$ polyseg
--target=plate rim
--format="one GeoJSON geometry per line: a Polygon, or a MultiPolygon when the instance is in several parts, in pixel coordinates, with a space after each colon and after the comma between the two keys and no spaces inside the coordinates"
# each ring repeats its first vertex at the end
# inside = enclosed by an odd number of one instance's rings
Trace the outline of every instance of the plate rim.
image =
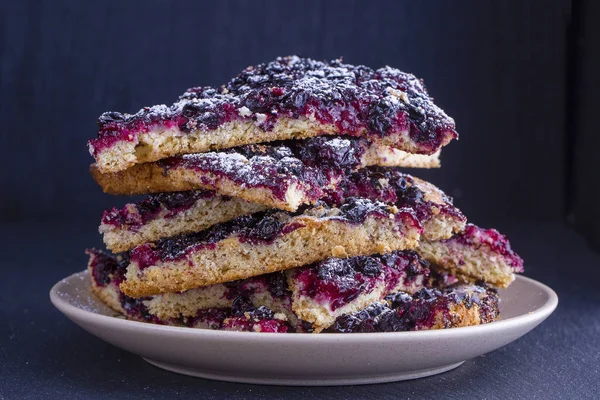
{"type": "Polygon", "coordinates": [[[555,291],[548,286],[534,279],[521,275],[516,275],[516,280],[524,280],[548,295],[548,300],[536,310],[513,317],[475,326],[459,327],[444,329],[398,332],[386,332],[354,333],[350,335],[346,333],[328,333],[324,335],[315,335],[303,333],[287,333],[283,335],[274,335],[270,333],[229,331],[193,328],[153,324],[109,316],[80,308],[61,298],[60,291],[61,286],[67,284],[69,280],[89,275],[88,269],[72,274],[60,280],[52,286],[49,295],[52,304],[62,313],[70,319],[72,315],[84,320],[96,319],[119,327],[125,327],[156,330],[177,335],[219,337],[223,339],[242,339],[250,341],[263,341],[266,337],[270,341],[318,341],[336,342],[343,338],[347,339],[359,337],[363,340],[373,339],[396,340],[408,336],[414,339],[417,336],[425,338],[430,336],[439,339],[446,337],[450,338],[454,336],[478,332],[482,334],[499,329],[508,329],[537,322],[541,322],[554,312],[558,305],[558,296],[555,291]]]}

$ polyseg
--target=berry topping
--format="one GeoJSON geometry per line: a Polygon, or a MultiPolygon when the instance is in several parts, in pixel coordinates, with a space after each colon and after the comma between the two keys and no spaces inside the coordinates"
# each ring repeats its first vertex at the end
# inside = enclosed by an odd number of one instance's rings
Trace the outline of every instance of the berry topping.
{"type": "Polygon", "coordinates": [[[221,329],[230,330],[283,333],[287,332],[289,328],[284,319],[265,306],[261,306],[256,308],[252,307],[248,300],[238,298],[234,302],[232,309],[231,316],[224,320],[221,329]]]}
{"type": "Polygon", "coordinates": [[[118,284],[123,281],[126,269],[129,262],[129,258],[127,253],[122,253],[116,256],[100,250],[92,249],[87,249],[86,252],[90,257],[89,265],[91,269],[93,278],[95,282],[98,286],[105,286],[111,282],[115,282],[118,284]]]}
{"type": "Polygon", "coordinates": [[[284,297],[289,296],[289,292],[288,287],[285,276],[283,272],[275,272],[267,275],[263,275],[266,281],[269,292],[275,297],[280,298],[284,297]]]}
{"type": "Polygon", "coordinates": [[[369,293],[379,284],[385,285],[385,292],[392,290],[400,283],[409,284],[419,276],[426,278],[429,272],[427,263],[421,260],[415,251],[397,251],[392,253],[384,255],[360,256],[346,259],[332,258],[294,271],[292,278],[297,283],[298,295],[312,298],[315,302],[328,306],[332,312],[347,304],[362,294],[369,293]]]}

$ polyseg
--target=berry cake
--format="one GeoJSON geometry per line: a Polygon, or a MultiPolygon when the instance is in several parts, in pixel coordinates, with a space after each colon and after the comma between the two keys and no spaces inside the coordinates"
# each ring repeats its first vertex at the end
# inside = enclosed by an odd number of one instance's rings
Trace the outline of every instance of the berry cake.
{"type": "Polygon", "coordinates": [[[388,254],[355,257],[346,259],[332,258],[310,266],[286,271],[289,287],[292,292],[292,308],[299,318],[311,324],[316,333],[331,326],[339,316],[356,312],[377,301],[383,300],[388,294],[399,291],[414,293],[423,288],[429,273],[428,264],[420,259],[419,255],[413,251],[396,251],[388,254]]]}
{"type": "Polygon", "coordinates": [[[189,191],[154,194],[139,202],[126,204],[122,209],[113,208],[104,212],[99,230],[108,249],[116,253],[126,251],[144,243],[157,241],[162,238],[197,232],[208,228],[216,224],[223,223],[238,217],[266,210],[266,206],[245,201],[240,199],[217,195],[214,191],[189,191]]]}
{"type": "Polygon", "coordinates": [[[121,195],[129,195],[202,189],[214,190],[223,195],[236,197],[252,202],[294,212],[301,204],[313,204],[325,195],[327,190],[335,188],[347,173],[369,165],[400,166],[405,159],[392,149],[373,145],[363,138],[334,138],[320,137],[301,141],[278,142],[266,145],[248,145],[221,151],[177,156],[151,163],[139,164],[124,171],[102,174],[93,164],[91,170],[92,175],[106,193],[121,195]]]}
{"type": "MultiPolygon", "coordinates": [[[[153,195],[138,203],[125,205],[122,209],[112,209],[104,212],[99,231],[104,235],[104,241],[109,249],[114,252],[125,251],[142,244],[177,235],[193,233],[240,216],[266,210],[266,206],[258,205],[234,198],[218,196],[213,192],[190,191],[153,195]]],[[[348,197],[361,197],[396,205],[399,208],[408,207],[413,209],[424,228],[423,237],[432,240],[446,239],[463,230],[466,219],[458,209],[452,205],[452,200],[431,184],[402,173],[395,169],[373,168],[369,167],[353,174],[344,179],[337,188],[326,197],[326,202],[333,205],[340,204],[348,197]]]]}
{"type": "Polygon", "coordinates": [[[119,285],[124,279],[129,256],[125,253],[115,256],[99,250],[91,249],[85,252],[89,255],[88,270],[92,279],[91,285],[93,293],[112,309],[124,315],[129,319],[166,325],[185,326],[198,328],[274,332],[303,331],[305,325],[292,313],[291,298],[283,273],[278,272],[244,280],[212,285],[179,293],[167,293],[153,297],[131,298],[121,292],[119,285]]]}
{"type": "Polygon", "coordinates": [[[478,325],[492,322],[499,317],[499,299],[496,290],[474,285],[457,285],[442,290],[425,288],[412,295],[400,292],[387,296],[385,301],[375,303],[357,312],[340,316],[327,331],[340,333],[369,332],[392,332],[441,329],[478,325]]]}
{"type": "Polygon", "coordinates": [[[345,64],[340,60],[325,62],[291,56],[277,59],[271,62],[247,68],[221,88],[199,87],[189,89],[171,106],[161,105],[146,107],[133,115],[111,112],[103,113],[98,120],[99,130],[98,136],[88,142],[89,151],[96,160],[98,170],[103,173],[122,171],[138,163],[150,162],[182,154],[201,153],[213,150],[278,140],[307,138],[325,134],[364,137],[378,144],[390,146],[409,153],[433,154],[457,136],[454,120],[433,103],[422,82],[414,76],[389,67],[374,70],[368,67],[345,64]]]}
{"type": "Polygon", "coordinates": [[[407,208],[400,209],[367,199],[351,198],[338,207],[331,207],[323,204],[307,207],[295,213],[272,210],[238,218],[197,233],[168,238],[138,246],[130,251],[130,261],[121,290],[130,297],[138,297],[185,290],[259,275],[305,265],[332,257],[348,257],[415,248],[418,244],[422,228],[413,211],[407,208]]]}
{"type": "Polygon", "coordinates": [[[523,272],[523,260],[513,251],[507,238],[494,229],[484,229],[472,224],[467,224],[463,232],[459,233],[448,239],[438,241],[420,240],[419,251],[423,257],[438,267],[467,282],[475,282],[482,281],[494,287],[505,288],[515,279],[515,273],[523,272]]]}

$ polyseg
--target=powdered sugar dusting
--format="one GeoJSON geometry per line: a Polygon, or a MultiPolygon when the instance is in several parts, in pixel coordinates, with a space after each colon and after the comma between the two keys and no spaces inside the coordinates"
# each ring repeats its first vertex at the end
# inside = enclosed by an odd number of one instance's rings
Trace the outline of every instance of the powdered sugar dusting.
{"type": "Polygon", "coordinates": [[[269,189],[274,199],[285,200],[289,190],[302,190],[302,203],[311,203],[325,196],[325,189],[338,182],[345,172],[363,166],[362,156],[367,145],[363,139],[344,139],[320,137],[301,141],[282,142],[269,145],[250,145],[224,151],[185,155],[160,161],[159,165],[167,169],[179,168],[192,169],[202,176],[203,182],[209,188],[219,191],[219,180],[225,179],[238,185],[241,190],[254,189],[269,189]]]}

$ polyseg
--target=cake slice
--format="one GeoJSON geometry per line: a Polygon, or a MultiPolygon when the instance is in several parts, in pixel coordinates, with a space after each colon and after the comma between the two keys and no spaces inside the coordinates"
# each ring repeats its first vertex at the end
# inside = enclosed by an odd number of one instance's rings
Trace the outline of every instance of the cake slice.
{"type": "MultiPolygon", "coordinates": [[[[213,192],[197,191],[187,191],[152,195],[141,202],[128,204],[120,209],[114,208],[104,213],[99,230],[103,235],[106,246],[113,252],[125,251],[142,244],[177,235],[193,233],[240,216],[266,210],[266,206],[250,203],[240,199],[217,195],[213,192]]],[[[357,196],[414,209],[420,222],[424,226],[423,236],[431,241],[450,238],[454,233],[462,231],[466,222],[464,215],[452,204],[452,200],[432,184],[426,182],[402,173],[398,169],[369,167],[352,174],[343,180],[333,193],[328,194],[325,201],[333,205],[342,203],[348,197],[357,196]]]]}
{"type": "Polygon", "coordinates": [[[335,322],[326,332],[346,333],[364,332],[395,332],[451,328],[478,325],[492,322],[499,317],[499,299],[496,290],[474,285],[457,285],[442,290],[424,288],[412,295],[400,292],[388,296],[385,301],[375,303],[356,313],[343,315],[337,318],[335,322]]]}
{"type": "Polygon", "coordinates": [[[301,141],[278,142],[266,145],[248,145],[222,151],[178,156],[151,163],[139,164],[121,172],[102,174],[93,164],[91,170],[92,175],[106,193],[122,195],[169,192],[201,189],[214,190],[223,195],[235,197],[274,208],[295,211],[301,204],[313,204],[337,186],[346,173],[370,165],[401,165],[406,159],[392,149],[374,145],[363,139],[319,137],[301,141]]]}
{"type": "Polygon", "coordinates": [[[146,107],[132,115],[109,111],[100,116],[98,137],[88,142],[89,152],[96,160],[97,169],[103,173],[122,171],[136,164],[150,162],[174,156],[279,140],[307,138],[325,134],[364,137],[380,145],[390,146],[409,153],[433,154],[457,136],[454,121],[433,103],[422,82],[414,76],[389,67],[374,70],[367,67],[345,64],[340,60],[322,62],[292,56],[277,59],[269,63],[249,67],[220,89],[201,87],[189,89],[171,106],[161,105],[146,107]]]}
{"type": "Polygon", "coordinates": [[[291,298],[282,271],[244,280],[194,289],[180,293],[168,293],[154,297],[132,298],[121,292],[119,285],[124,280],[128,261],[127,253],[115,255],[94,249],[85,251],[89,256],[88,269],[91,279],[91,286],[93,293],[112,309],[132,320],[167,325],[192,327],[197,328],[267,332],[304,331],[304,325],[291,310],[291,298]]]}
{"type": "Polygon", "coordinates": [[[417,246],[422,229],[412,210],[405,208],[401,209],[365,199],[351,198],[339,207],[331,207],[321,204],[304,209],[294,214],[273,210],[237,218],[224,224],[219,224],[198,233],[168,238],[138,246],[130,251],[130,262],[121,290],[130,297],[139,297],[186,290],[193,288],[241,279],[309,264],[332,257],[348,257],[413,248],[417,246]]]}
{"type": "Polygon", "coordinates": [[[396,251],[389,254],[353,257],[344,259],[333,258],[305,267],[287,270],[288,286],[292,293],[292,309],[299,318],[311,324],[314,331],[318,333],[332,325],[339,316],[359,311],[373,303],[384,299],[388,294],[399,291],[413,293],[423,288],[429,273],[428,264],[420,259],[415,251],[396,251]]]}
{"type": "Polygon", "coordinates": [[[424,239],[420,243],[418,252],[433,265],[449,273],[466,282],[475,282],[482,281],[494,287],[505,288],[509,286],[515,278],[515,273],[523,272],[523,260],[513,251],[507,238],[494,229],[484,229],[472,224],[467,224],[463,232],[459,233],[449,239],[434,241],[424,239]]]}
{"type": "Polygon", "coordinates": [[[214,191],[190,191],[155,194],[137,203],[130,203],[119,209],[114,208],[104,212],[99,230],[108,249],[115,253],[126,251],[144,243],[157,241],[162,238],[198,232],[217,224],[226,222],[238,217],[266,210],[266,206],[245,201],[240,199],[217,195],[214,191]]]}

